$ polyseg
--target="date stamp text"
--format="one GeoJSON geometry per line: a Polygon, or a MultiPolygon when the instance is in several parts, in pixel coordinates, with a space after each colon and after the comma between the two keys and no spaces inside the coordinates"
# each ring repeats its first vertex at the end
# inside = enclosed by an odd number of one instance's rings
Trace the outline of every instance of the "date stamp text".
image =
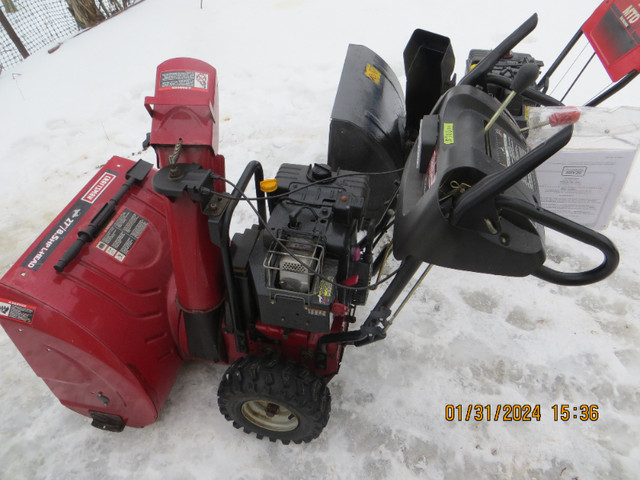
{"type": "MultiPolygon", "coordinates": [[[[455,421],[462,422],[476,421],[480,422],[484,421],[523,422],[541,421],[543,414],[543,409],[540,404],[470,404],[466,405],[460,404],[446,404],[445,409],[445,420],[451,422],[455,421]]],[[[567,422],[571,420],[578,420],[584,422],[595,421],[599,419],[598,405],[592,404],[571,405],[567,404],[554,404],[546,411],[551,414],[554,421],[567,422]]]]}

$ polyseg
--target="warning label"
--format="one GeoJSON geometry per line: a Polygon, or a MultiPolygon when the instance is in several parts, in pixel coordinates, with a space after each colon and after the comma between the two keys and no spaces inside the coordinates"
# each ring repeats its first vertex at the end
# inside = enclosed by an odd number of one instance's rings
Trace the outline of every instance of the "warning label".
{"type": "Polygon", "coordinates": [[[326,280],[317,276],[313,289],[313,295],[318,296],[318,302],[322,305],[327,305],[332,301],[333,286],[331,282],[333,281],[333,277],[328,277],[326,280]]]}
{"type": "Polygon", "coordinates": [[[117,260],[123,262],[145,230],[149,223],[147,220],[130,210],[125,208],[115,220],[97,244],[97,248],[103,251],[117,260]]]}
{"type": "Polygon", "coordinates": [[[34,307],[9,300],[0,298],[0,316],[15,320],[21,321],[27,323],[32,323],[36,308],[34,307]]]}
{"type": "Polygon", "coordinates": [[[379,85],[380,83],[381,76],[381,72],[375,67],[370,64],[367,64],[365,70],[365,76],[366,76],[372,80],[376,85],[379,85]]]}
{"type": "Polygon", "coordinates": [[[204,91],[208,90],[209,75],[206,73],[191,71],[169,71],[161,73],[161,76],[159,90],[174,89],[202,90],[204,91]]]}
{"type": "MultiPolygon", "coordinates": [[[[527,152],[526,146],[518,140],[500,128],[496,127],[491,130],[490,138],[491,157],[506,167],[510,166],[520,160],[527,152]]],[[[534,175],[530,173],[525,177],[521,181],[529,187],[534,192],[538,191],[537,183],[534,175]]]]}

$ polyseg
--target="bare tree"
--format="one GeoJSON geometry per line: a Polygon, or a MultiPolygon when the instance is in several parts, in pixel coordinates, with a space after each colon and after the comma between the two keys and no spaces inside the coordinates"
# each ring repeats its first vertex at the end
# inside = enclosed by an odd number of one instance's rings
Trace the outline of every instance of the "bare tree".
{"type": "Polygon", "coordinates": [[[14,13],[18,11],[17,7],[14,2],[13,0],[2,0],[2,3],[7,13],[14,13]]]}
{"type": "Polygon", "coordinates": [[[77,23],[80,28],[88,28],[96,25],[105,19],[105,16],[100,11],[93,0],[66,0],[70,10],[77,23]]]}

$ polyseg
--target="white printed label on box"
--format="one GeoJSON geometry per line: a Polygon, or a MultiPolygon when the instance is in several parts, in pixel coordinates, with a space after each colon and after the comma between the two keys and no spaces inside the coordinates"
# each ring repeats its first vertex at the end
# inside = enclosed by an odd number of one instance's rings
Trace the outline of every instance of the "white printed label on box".
{"type": "Polygon", "coordinates": [[[539,184],[542,207],[590,228],[601,230],[607,226],[634,159],[635,150],[593,150],[563,149],[535,170],[539,184]]]}

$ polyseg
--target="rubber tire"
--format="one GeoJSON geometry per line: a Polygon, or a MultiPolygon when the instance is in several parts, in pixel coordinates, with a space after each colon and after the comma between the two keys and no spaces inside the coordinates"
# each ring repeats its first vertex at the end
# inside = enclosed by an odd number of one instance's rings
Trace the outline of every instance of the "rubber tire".
{"type": "Polygon", "coordinates": [[[238,360],[226,370],[218,390],[218,401],[219,409],[226,419],[233,422],[234,427],[243,429],[245,433],[255,433],[259,439],[266,437],[273,441],[281,440],[283,444],[308,442],[318,437],[327,423],[329,418],[331,401],[329,389],[323,380],[305,367],[275,359],[267,359],[249,356],[238,360]],[[281,431],[264,428],[248,419],[243,413],[243,405],[255,403],[261,401],[271,402],[287,408],[297,417],[298,423],[293,430],[281,431]]]}

